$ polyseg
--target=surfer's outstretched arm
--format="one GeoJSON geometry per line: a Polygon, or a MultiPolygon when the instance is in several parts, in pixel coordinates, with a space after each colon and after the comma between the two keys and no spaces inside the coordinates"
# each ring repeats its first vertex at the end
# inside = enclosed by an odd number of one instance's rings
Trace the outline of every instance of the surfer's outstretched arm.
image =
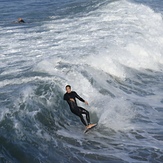
{"type": "Polygon", "coordinates": [[[86,101],[82,98],[75,92],[76,98],[88,105],[88,102],[86,101]]]}

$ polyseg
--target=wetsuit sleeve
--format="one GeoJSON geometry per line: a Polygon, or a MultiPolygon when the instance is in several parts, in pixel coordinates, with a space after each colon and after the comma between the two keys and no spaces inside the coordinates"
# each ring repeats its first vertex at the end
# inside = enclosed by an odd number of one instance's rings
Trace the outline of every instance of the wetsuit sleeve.
{"type": "Polygon", "coordinates": [[[86,101],[82,98],[75,92],[75,97],[81,101],[84,102],[86,101]]]}

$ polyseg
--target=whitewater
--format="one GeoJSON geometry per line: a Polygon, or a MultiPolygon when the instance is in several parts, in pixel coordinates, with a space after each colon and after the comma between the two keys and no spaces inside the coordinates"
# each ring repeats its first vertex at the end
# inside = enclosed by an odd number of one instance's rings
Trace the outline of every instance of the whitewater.
{"type": "Polygon", "coordinates": [[[59,1],[43,0],[37,1],[35,0],[23,1],[19,3],[15,0],[11,1],[1,1],[0,10],[1,10],[0,21],[0,163],[85,163],[163,163],[163,157],[163,72],[163,4],[161,0],[154,1],[138,0],[63,0],[59,1]],[[86,134],[83,133],[84,127],[79,118],[72,114],[67,104],[63,99],[66,84],[71,84],[73,90],[90,104],[87,106],[78,100],[78,104],[89,111],[92,123],[98,123],[97,127],[86,134]],[[19,17],[23,17],[26,23],[22,24],[12,23],[19,17]]]}

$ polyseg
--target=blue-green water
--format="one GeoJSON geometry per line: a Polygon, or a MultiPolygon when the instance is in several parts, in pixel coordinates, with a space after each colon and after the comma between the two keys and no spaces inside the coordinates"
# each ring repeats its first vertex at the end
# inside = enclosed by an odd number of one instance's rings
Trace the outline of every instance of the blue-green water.
{"type": "Polygon", "coordinates": [[[80,162],[93,163],[99,163],[103,162],[112,163],[163,163],[163,89],[162,85],[163,77],[163,28],[162,11],[163,5],[161,0],[154,1],[140,0],[131,1],[123,0],[107,0],[103,1],[97,0],[69,0],[53,1],[35,0],[23,1],[9,0],[0,2],[0,118],[0,163],[76,163],[80,162]],[[66,84],[70,84],[75,91],[82,97],[89,102],[89,106],[85,106],[82,102],[77,103],[87,109],[90,113],[92,122],[98,123],[98,126],[87,134],[83,134],[84,128],[79,118],[71,113],[67,104],[63,99],[66,84]],[[25,20],[26,24],[16,24],[12,22],[21,17],[25,20]]]}

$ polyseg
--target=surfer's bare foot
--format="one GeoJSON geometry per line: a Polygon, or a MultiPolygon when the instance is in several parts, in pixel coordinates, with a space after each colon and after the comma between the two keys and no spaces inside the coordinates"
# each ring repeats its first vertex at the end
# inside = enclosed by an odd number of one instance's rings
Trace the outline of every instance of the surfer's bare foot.
{"type": "Polygon", "coordinates": [[[94,127],[94,124],[90,124],[86,126],[86,129],[88,129],[92,127],[93,125],[94,127]]]}
{"type": "Polygon", "coordinates": [[[87,130],[89,127],[89,125],[87,125],[86,128],[87,130]]]}

